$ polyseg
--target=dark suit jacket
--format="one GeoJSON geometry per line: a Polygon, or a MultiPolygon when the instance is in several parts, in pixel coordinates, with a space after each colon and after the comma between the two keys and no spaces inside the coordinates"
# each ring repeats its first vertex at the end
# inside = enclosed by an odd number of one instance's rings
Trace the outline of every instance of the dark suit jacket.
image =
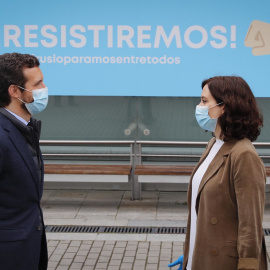
{"type": "Polygon", "coordinates": [[[0,270],[28,270],[47,269],[47,249],[44,226],[40,202],[42,195],[44,170],[42,161],[42,176],[40,181],[36,165],[25,139],[13,123],[6,117],[0,113],[0,270]]]}

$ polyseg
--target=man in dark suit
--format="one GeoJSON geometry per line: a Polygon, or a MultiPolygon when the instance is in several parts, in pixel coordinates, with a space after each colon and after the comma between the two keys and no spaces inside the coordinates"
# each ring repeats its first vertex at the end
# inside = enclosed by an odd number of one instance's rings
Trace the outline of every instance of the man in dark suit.
{"type": "Polygon", "coordinates": [[[30,116],[42,111],[46,107],[48,100],[48,90],[43,81],[43,75],[39,67],[39,62],[37,58],[31,55],[14,53],[8,54],[0,55],[0,270],[46,270],[48,260],[46,239],[43,218],[40,202],[43,190],[44,170],[43,162],[39,146],[39,141],[41,122],[30,116]]]}

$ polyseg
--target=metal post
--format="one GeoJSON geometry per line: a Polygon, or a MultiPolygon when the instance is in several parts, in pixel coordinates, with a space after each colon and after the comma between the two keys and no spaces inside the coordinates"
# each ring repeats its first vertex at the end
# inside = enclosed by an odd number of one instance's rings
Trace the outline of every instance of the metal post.
{"type": "Polygon", "coordinates": [[[138,181],[138,175],[135,175],[135,166],[141,163],[141,158],[140,154],[141,150],[141,144],[137,144],[136,141],[135,141],[133,145],[133,152],[132,150],[133,155],[131,175],[132,193],[132,200],[141,200],[141,185],[138,181]]]}

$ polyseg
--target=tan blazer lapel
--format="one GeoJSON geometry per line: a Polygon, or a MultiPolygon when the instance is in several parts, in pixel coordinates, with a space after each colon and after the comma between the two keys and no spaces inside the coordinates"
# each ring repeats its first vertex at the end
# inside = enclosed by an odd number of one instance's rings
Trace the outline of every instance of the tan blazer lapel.
{"type": "Polygon", "coordinates": [[[210,151],[216,140],[214,139],[216,138],[212,138],[209,142],[206,149],[205,150],[196,166],[195,167],[191,175],[191,182],[193,179],[193,177],[197,170],[208,155],[210,151]]]}
{"type": "MultiPolygon", "coordinates": [[[[196,210],[199,203],[199,201],[198,200],[202,191],[202,190],[207,183],[212,177],[220,168],[223,164],[225,160],[225,157],[228,156],[231,150],[235,144],[236,142],[237,141],[233,139],[229,141],[224,143],[212,161],[206,171],[202,179],[199,187],[197,197],[196,208],[196,210]]],[[[208,150],[208,152],[207,155],[209,152],[208,150]]]]}
{"type": "Polygon", "coordinates": [[[189,203],[190,201],[189,206],[189,210],[191,207],[191,197],[192,191],[191,193],[192,187],[192,185],[193,177],[199,167],[203,161],[204,161],[211,149],[216,140],[214,139],[216,138],[212,138],[207,145],[207,146],[198,163],[195,167],[192,173],[190,178],[190,182],[187,197],[189,203]]]}

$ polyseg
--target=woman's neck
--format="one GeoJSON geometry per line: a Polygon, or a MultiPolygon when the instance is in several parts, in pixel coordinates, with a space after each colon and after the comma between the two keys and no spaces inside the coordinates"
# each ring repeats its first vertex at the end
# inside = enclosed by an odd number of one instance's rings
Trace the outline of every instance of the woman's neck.
{"type": "Polygon", "coordinates": [[[219,124],[217,122],[217,125],[214,133],[216,138],[217,139],[222,140],[221,136],[220,138],[221,132],[221,128],[219,124]]]}

